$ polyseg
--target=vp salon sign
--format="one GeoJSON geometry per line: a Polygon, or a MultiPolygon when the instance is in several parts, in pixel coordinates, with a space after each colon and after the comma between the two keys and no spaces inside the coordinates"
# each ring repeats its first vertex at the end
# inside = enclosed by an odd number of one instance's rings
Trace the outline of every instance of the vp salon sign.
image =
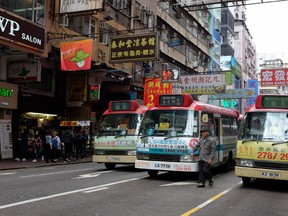
{"type": "Polygon", "coordinates": [[[44,52],[45,44],[45,29],[29,21],[14,15],[13,15],[6,11],[0,8],[0,39],[2,39],[23,46],[42,52],[44,52]]]}

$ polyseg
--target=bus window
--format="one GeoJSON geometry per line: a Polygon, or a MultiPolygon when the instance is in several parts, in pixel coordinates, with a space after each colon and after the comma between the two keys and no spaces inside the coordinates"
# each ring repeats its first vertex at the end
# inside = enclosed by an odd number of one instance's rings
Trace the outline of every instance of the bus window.
{"type": "Polygon", "coordinates": [[[227,116],[222,116],[221,121],[222,119],[222,124],[223,136],[229,136],[231,135],[230,122],[230,118],[227,116]]]}
{"type": "Polygon", "coordinates": [[[238,133],[238,120],[235,118],[231,118],[231,134],[233,135],[237,135],[238,133]]]}
{"type": "Polygon", "coordinates": [[[198,117],[198,112],[183,110],[159,110],[155,111],[147,111],[142,122],[140,130],[140,135],[145,135],[150,136],[154,135],[157,136],[170,136],[183,135],[196,136],[198,127],[197,120],[195,121],[198,117]]]}
{"type": "Polygon", "coordinates": [[[215,132],[214,121],[213,114],[211,113],[204,113],[203,111],[201,119],[201,126],[204,125],[208,127],[209,129],[210,127],[211,134],[209,135],[214,136],[215,136],[215,132]]]}

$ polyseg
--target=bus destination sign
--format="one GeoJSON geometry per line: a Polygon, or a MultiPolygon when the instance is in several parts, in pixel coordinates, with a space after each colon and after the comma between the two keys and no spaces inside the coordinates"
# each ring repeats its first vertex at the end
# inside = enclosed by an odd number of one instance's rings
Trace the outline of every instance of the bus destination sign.
{"type": "Polygon", "coordinates": [[[288,97],[286,96],[278,95],[280,96],[274,95],[272,96],[268,95],[264,95],[262,99],[262,104],[263,108],[267,108],[284,109],[288,109],[288,97]]]}
{"type": "Polygon", "coordinates": [[[112,110],[115,111],[129,111],[131,109],[131,105],[129,101],[125,101],[121,102],[112,102],[112,110]]]}
{"type": "Polygon", "coordinates": [[[161,106],[183,106],[184,100],[184,99],[183,95],[178,95],[174,94],[176,95],[160,95],[159,100],[160,107],[161,106]]]}

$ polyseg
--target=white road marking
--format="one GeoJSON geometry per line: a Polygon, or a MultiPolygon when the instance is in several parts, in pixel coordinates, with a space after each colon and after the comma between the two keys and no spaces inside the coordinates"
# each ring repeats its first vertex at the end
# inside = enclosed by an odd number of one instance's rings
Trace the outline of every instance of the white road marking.
{"type": "Polygon", "coordinates": [[[187,185],[198,184],[195,182],[177,182],[173,183],[160,185],[160,187],[171,186],[178,186],[187,185]]]}
{"type": "Polygon", "coordinates": [[[80,175],[77,177],[76,177],[72,179],[76,179],[91,178],[98,177],[100,174],[112,172],[114,171],[103,171],[101,172],[90,173],[86,174],[80,175]]]}
{"type": "Polygon", "coordinates": [[[53,198],[57,197],[64,196],[71,194],[87,191],[105,187],[107,187],[119,184],[125,183],[142,179],[147,178],[147,176],[143,177],[135,178],[119,181],[97,186],[81,189],[70,191],[65,192],[42,197],[31,199],[13,203],[0,206],[0,210],[26,204],[34,202],[36,202],[53,198]]]}
{"type": "Polygon", "coordinates": [[[0,175],[12,175],[17,173],[15,172],[8,172],[4,173],[0,173],[0,175]]]}
{"type": "Polygon", "coordinates": [[[104,187],[96,189],[92,190],[84,191],[81,193],[90,193],[99,191],[107,189],[109,189],[109,187],[104,187]]]}
{"type": "Polygon", "coordinates": [[[39,176],[43,176],[52,175],[59,174],[68,173],[82,171],[90,170],[93,168],[85,168],[87,169],[82,169],[72,170],[64,171],[52,172],[48,173],[36,174],[32,175],[20,176],[20,178],[30,178],[39,176]]]}

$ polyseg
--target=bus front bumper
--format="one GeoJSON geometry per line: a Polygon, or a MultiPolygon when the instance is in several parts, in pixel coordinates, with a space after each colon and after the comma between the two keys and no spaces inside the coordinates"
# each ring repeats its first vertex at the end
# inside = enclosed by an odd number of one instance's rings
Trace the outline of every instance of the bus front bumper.
{"type": "Polygon", "coordinates": [[[256,178],[267,179],[284,180],[288,180],[288,170],[280,170],[262,169],[257,168],[243,167],[235,166],[235,175],[239,177],[245,177],[256,178]]]}
{"type": "Polygon", "coordinates": [[[136,160],[135,163],[135,168],[150,170],[155,170],[172,171],[191,172],[198,172],[198,163],[192,163],[174,162],[164,162],[154,161],[140,160],[136,160]]]}
{"type": "Polygon", "coordinates": [[[136,156],[132,156],[118,155],[93,155],[93,162],[104,163],[135,163],[136,156]]]}

